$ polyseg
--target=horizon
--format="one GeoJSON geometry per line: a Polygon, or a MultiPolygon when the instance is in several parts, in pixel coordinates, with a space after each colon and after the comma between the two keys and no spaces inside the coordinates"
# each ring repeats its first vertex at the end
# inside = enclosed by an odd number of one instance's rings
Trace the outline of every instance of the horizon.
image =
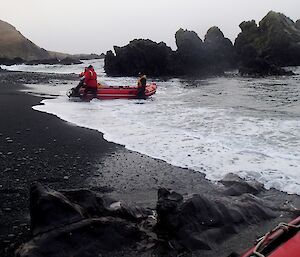
{"type": "Polygon", "coordinates": [[[176,49],[175,38],[176,31],[181,28],[194,31],[203,40],[208,29],[213,26],[219,27],[226,37],[233,42],[240,31],[239,24],[244,21],[253,20],[257,23],[270,11],[280,12],[295,21],[299,19],[300,2],[295,0],[278,1],[270,0],[261,1],[255,0],[248,4],[246,0],[237,1],[233,0],[212,0],[208,2],[193,0],[187,0],[183,2],[177,2],[152,0],[151,2],[134,0],[116,3],[118,1],[106,2],[102,0],[90,0],[88,4],[80,0],[67,0],[63,1],[53,0],[44,0],[42,4],[37,0],[29,0],[22,2],[12,0],[3,4],[0,13],[0,19],[9,23],[27,38],[40,47],[50,51],[75,54],[105,53],[109,50],[113,50],[113,46],[124,46],[134,39],[148,39],[158,42],[163,41],[174,50],[176,49]],[[88,13],[88,17],[84,17],[84,13],[88,13]]]}

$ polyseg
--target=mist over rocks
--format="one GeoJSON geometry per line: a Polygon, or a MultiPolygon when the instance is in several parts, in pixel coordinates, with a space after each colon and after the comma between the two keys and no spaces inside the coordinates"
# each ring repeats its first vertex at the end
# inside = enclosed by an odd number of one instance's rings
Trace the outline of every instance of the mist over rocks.
{"type": "Polygon", "coordinates": [[[30,191],[30,207],[32,239],[18,248],[15,257],[57,257],[78,256],[82,257],[99,256],[154,256],[176,256],[186,252],[196,252],[200,254],[205,251],[205,256],[228,256],[230,249],[222,250],[219,245],[228,241],[235,235],[243,237],[247,234],[247,227],[255,226],[278,217],[284,213],[290,215],[289,210],[282,211],[279,206],[263,197],[265,191],[261,185],[255,184],[250,184],[230,173],[224,180],[224,187],[218,196],[196,194],[185,198],[180,194],[172,190],[164,188],[159,188],[156,209],[144,208],[125,204],[102,193],[98,193],[85,189],[56,191],[40,184],[34,184],[30,191]],[[234,195],[226,193],[227,188],[236,187],[234,195]]]}

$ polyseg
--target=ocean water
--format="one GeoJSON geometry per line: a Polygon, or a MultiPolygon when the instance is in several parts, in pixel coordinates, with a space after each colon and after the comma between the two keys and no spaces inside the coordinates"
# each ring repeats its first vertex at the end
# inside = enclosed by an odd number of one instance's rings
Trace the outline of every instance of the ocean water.
{"type": "MultiPolygon", "coordinates": [[[[158,85],[157,93],[148,100],[112,100],[84,102],[75,102],[69,101],[65,94],[68,89],[76,84],[76,81],[54,87],[50,85],[28,85],[28,91],[36,93],[57,94],[55,98],[43,100],[41,105],[33,106],[35,110],[53,114],[62,119],[80,126],[98,130],[104,133],[104,138],[110,141],[121,144],[127,148],[165,161],[176,166],[188,168],[205,173],[207,178],[211,180],[221,180],[225,174],[231,172],[247,179],[255,179],[264,184],[266,188],[275,188],[290,193],[300,194],[300,67],[293,67],[296,76],[259,78],[243,78],[234,73],[227,74],[222,77],[203,79],[176,79],[160,80],[149,77],[148,81],[155,81],[158,85]]],[[[8,67],[8,69],[41,72],[68,73],[79,73],[88,64],[92,63],[99,75],[99,81],[112,85],[136,85],[136,78],[128,77],[111,78],[105,75],[103,68],[103,60],[92,60],[81,65],[63,66],[50,66],[46,65],[30,66],[21,65],[8,67]]]]}

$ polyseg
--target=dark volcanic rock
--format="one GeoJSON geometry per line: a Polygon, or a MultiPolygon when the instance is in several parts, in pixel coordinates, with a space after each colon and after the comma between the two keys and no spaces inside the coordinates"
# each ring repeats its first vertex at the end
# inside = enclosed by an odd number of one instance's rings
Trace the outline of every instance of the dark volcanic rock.
{"type": "Polygon", "coordinates": [[[224,191],[226,195],[237,196],[247,193],[255,195],[265,190],[262,184],[255,181],[247,182],[236,175],[231,173],[228,173],[220,182],[226,186],[228,188],[224,191]]]}
{"type": "Polygon", "coordinates": [[[78,59],[70,58],[71,57],[67,57],[61,60],[60,60],[57,58],[46,59],[38,60],[34,60],[26,62],[27,65],[36,65],[40,64],[53,65],[59,64],[66,65],[78,64],[82,64],[83,62],[78,59]]]}
{"type": "Polygon", "coordinates": [[[293,75],[295,74],[291,71],[287,71],[277,65],[271,64],[262,58],[258,57],[254,59],[244,63],[244,64],[240,66],[239,71],[241,75],[246,76],[259,76],[257,77],[266,76],[276,76],[289,75],[293,75]]]}
{"type": "Polygon", "coordinates": [[[71,223],[82,220],[85,216],[84,211],[80,206],[76,204],[71,202],[67,197],[60,193],[51,189],[38,184],[31,188],[30,199],[31,230],[34,235],[54,229],[63,225],[71,223]]]}
{"type": "Polygon", "coordinates": [[[194,75],[198,76],[219,74],[228,68],[232,68],[234,61],[234,49],[232,44],[229,39],[225,38],[222,32],[217,28],[212,28],[208,33],[205,44],[195,32],[181,29],[176,32],[175,36],[177,48],[175,52],[163,42],[157,43],[150,40],[145,40],[141,39],[132,41],[127,45],[123,47],[114,47],[115,55],[112,51],[108,51],[105,58],[105,70],[108,75],[119,76],[135,76],[140,72],[154,76],[175,76],[194,75]]]}
{"type": "Polygon", "coordinates": [[[248,225],[253,224],[276,217],[276,213],[264,205],[262,201],[252,195],[246,194],[240,197],[238,203],[233,198],[227,197],[211,200],[203,196],[196,195],[184,202],[182,197],[176,193],[165,189],[160,189],[158,193],[158,201],[157,206],[158,220],[156,230],[159,236],[170,243],[173,248],[180,250],[184,249],[193,250],[208,250],[212,249],[232,235],[238,233],[248,225]]]}
{"type": "Polygon", "coordinates": [[[295,24],[296,27],[299,31],[300,29],[300,19],[296,21],[295,24]]]}
{"type": "Polygon", "coordinates": [[[71,57],[67,57],[65,58],[61,60],[60,59],[60,64],[67,65],[80,64],[84,63],[78,59],[70,58],[71,57]]]}
{"type": "Polygon", "coordinates": [[[224,37],[224,35],[221,30],[217,27],[213,27],[208,30],[206,36],[205,34],[204,46],[205,52],[207,52],[208,57],[209,65],[221,71],[231,69],[235,67],[236,65],[236,55],[235,50],[232,43],[229,39],[224,37]]]}
{"type": "Polygon", "coordinates": [[[22,59],[17,57],[17,58],[12,59],[4,58],[0,58],[0,64],[3,65],[10,65],[21,64],[25,62],[26,61],[22,59]]]}
{"type": "Polygon", "coordinates": [[[235,63],[235,51],[233,45],[229,39],[224,37],[224,36],[220,29],[216,27],[213,27],[208,30],[203,43],[202,41],[195,32],[181,29],[177,31],[175,36],[177,45],[176,58],[177,61],[180,65],[179,70],[179,74],[186,75],[213,75],[222,74],[226,70],[233,68],[235,63]]]}
{"type": "Polygon", "coordinates": [[[105,59],[105,70],[108,75],[116,76],[120,75],[129,76],[137,76],[139,72],[145,73],[149,75],[157,76],[171,74],[170,72],[169,59],[172,54],[172,49],[162,42],[158,43],[148,40],[139,39],[131,41],[127,46],[121,47],[114,46],[115,55],[110,51],[107,52],[105,59]]]}
{"type": "Polygon", "coordinates": [[[33,60],[26,62],[26,65],[36,65],[40,64],[53,65],[58,64],[60,63],[58,59],[56,58],[51,58],[51,59],[35,60],[33,60]]]}
{"type": "Polygon", "coordinates": [[[19,248],[16,253],[16,256],[23,257],[69,257],[67,256],[82,257],[109,256],[114,256],[114,252],[122,250],[124,253],[124,248],[129,247],[137,241],[139,240],[140,234],[137,226],[127,221],[120,219],[109,217],[102,217],[104,218],[91,219],[87,219],[80,222],[71,224],[60,229],[49,231],[48,233],[37,236],[31,241],[19,248]]]}
{"type": "Polygon", "coordinates": [[[100,54],[100,55],[93,53],[89,54],[78,54],[72,55],[73,60],[74,59],[81,60],[86,60],[99,59],[103,59],[105,58],[105,54],[103,53],[100,54]]]}
{"type": "Polygon", "coordinates": [[[282,66],[295,65],[300,65],[300,31],[296,27],[295,23],[291,19],[280,13],[276,13],[271,11],[262,19],[259,24],[259,28],[263,36],[261,39],[262,41],[262,56],[268,61],[272,63],[277,64],[282,66]]]}
{"type": "Polygon", "coordinates": [[[113,252],[120,251],[124,251],[142,240],[141,234],[145,234],[145,230],[142,230],[142,225],[138,225],[141,221],[145,221],[152,212],[139,207],[131,207],[104,196],[100,196],[88,190],[71,190],[60,192],[56,191],[44,186],[38,184],[33,186],[32,185],[30,197],[31,230],[34,237],[31,241],[21,246],[16,252],[16,256],[29,257],[59,257],[76,256],[81,257],[100,256],[114,256],[113,252]]]}
{"type": "Polygon", "coordinates": [[[32,187],[30,200],[31,226],[33,237],[31,241],[20,246],[16,253],[17,257],[59,257],[76,256],[81,257],[104,256],[176,256],[180,253],[190,251],[211,251],[211,256],[221,256],[213,254],[224,241],[229,240],[232,236],[243,232],[248,226],[257,225],[278,216],[280,212],[265,200],[254,196],[265,191],[260,183],[249,183],[230,173],[222,181],[226,188],[216,199],[214,196],[194,195],[185,200],[181,194],[161,187],[158,192],[157,212],[135,206],[129,206],[106,196],[101,195],[85,189],[75,190],[55,191],[39,184],[32,187]]]}
{"type": "Polygon", "coordinates": [[[181,28],[176,32],[175,37],[177,48],[179,53],[185,54],[194,53],[198,51],[201,51],[203,41],[202,43],[202,41],[197,34],[193,31],[184,30],[181,28]]]}
{"type": "Polygon", "coordinates": [[[242,31],[235,40],[235,47],[242,69],[249,73],[265,75],[281,75],[286,73],[278,67],[283,66],[300,65],[300,31],[292,20],[282,14],[271,11],[265,16],[259,24],[259,27],[253,20],[239,24],[242,31]]]}
{"type": "Polygon", "coordinates": [[[205,59],[206,57],[204,54],[203,43],[199,36],[193,31],[191,31],[180,29],[176,32],[175,36],[177,48],[176,55],[176,59],[179,64],[179,72],[177,72],[181,75],[190,74],[194,74],[204,69],[206,61],[205,59]]]}

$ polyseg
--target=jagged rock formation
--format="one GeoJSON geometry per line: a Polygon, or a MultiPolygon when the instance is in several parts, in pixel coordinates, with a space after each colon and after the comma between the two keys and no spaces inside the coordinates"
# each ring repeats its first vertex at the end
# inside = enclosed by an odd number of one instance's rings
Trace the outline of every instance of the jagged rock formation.
{"type": "Polygon", "coordinates": [[[276,217],[275,212],[261,205],[258,200],[246,194],[241,197],[238,203],[231,202],[229,197],[221,197],[217,200],[212,200],[200,195],[194,195],[189,199],[184,202],[183,198],[180,194],[161,188],[158,192],[158,201],[157,205],[158,219],[156,227],[156,231],[161,238],[171,243],[173,248],[180,250],[187,249],[191,251],[200,250],[211,250],[219,246],[218,244],[229,238],[232,234],[237,234],[244,229],[246,225],[254,224],[259,220],[267,220],[276,217]]]}
{"type": "Polygon", "coordinates": [[[0,20],[0,58],[14,59],[15,58],[21,58],[25,60],[46,59],[50,57],[48,52],[44,49],[39,47],[23,36],[20,32],[16,30],[16,28],[9,24],[5,22],[0,20]]]}
{"type": "Polygon", "coordinates": [[[16,256],[56,257],[75,256],[81,257],[102,256],[112,256],[119,251],[126,252],[127,249],[131,249],[136,242],[142,240],[142,233],[136,224],[142,219],[146,219],[151,212],[140,208],[132,208],[122,204],[107,197],[100,197],[88,190],[66,191],[61,193],[41,185],[36,185],[31,188],[30,208],[31,222],[31,229],[34,239],[21,247],[16,251],[16,256]]]}
{"type": "Polygon", "coordinates": [[[226,69],[232,68],[234,56],[234,49],[230,40],[225,38],[223,33],[216,27],[209,30],[206,41],[204,43],[195,32],[181,29],[176,32],[175,37],[177,48],[175,52],[163,42],[157,43],[150,40],[145,40],[141,39],[132,41],[127,45],[123,47],[114,47],[115,56],[111,50],[107,52],[105,60],[105,70],[108,75],[116,76],[120,75],[127,76],[136,76],[139,71],[143,72],[149,75],[158,76],[171,75],[169,76],[198,75],[213,75],[221,73],[226,69]]]}
{"type": "Polygon", "coordinates": [[[121,75],[126,76],[137,76],[139,72],[143,72],[149,75],[159,76],[162,75],[171,74],[170,69],[170,59],[172,55],[172,51],[164,42],[157,43],[150,40],[137,39],[132,41],[127,45],[123,47],[114,46],[115,56],[112,51],[108,51],[105,58],[105,70],[108,75],[117,76],[121,75]]]}
{"type": "Polygon", "coordinates": [[[192,74],[199,72],[205,68],[206,58],[203,47],[203,42],[195,32],[181,29],[180,29],[175,33],[175,38],[177,47],[176,56],[176,61],[178,64],[177,69],[179,75],[192,74]]]}
{"type": "Polygon", "coordinates": [[[235,51],[232,43],[229,39],[224,37],[224,35],[221,30],[217,27],[211,27],[207,32],[205,36],[204,43],[204,48],[207,53],[208,57],[208,59],[210,62],[210,66],[217,67],[222,70],[226,69],[230,69],[234,67],[235,67],[236,57],[235,51]]]}
{"type": "Polygon", "coordinates": [[[57,257],[76,256],[80,257],[103,256],[176,256],[180,253],[187,252],[198,252],[200,257],[204,250],[207,256],[228,256],[229,248],[225,254],[219,246],[234,235],[240,234],[249,226],[259,225],[278,216],[283,213],[279,207],[258,196],[266,191],[261,184],[255,182],[249,183],[230,173],[222,182],[225,186],[224,191],[217,196],[193,195],[184,200],[183,196],[174,191],[163,188],[159,189],[156,210],[152,210],[128,205],[104,195],[100,195],[87,189],[56,191],[39,184],[35,185],[31,188],[30,201],[30,208],[32,240],[20,246],[16,253],[16,257],[57,257]]]}
{"type": "Polygon", "coordinates": [[[285,72],[278,67],[283,66],[300,65],[300,31],[296,24],[291,19],[280,13],[270,11],[260,22],[258,27],[254,20],[246,22],[243,22],[239,25],[242,31],[235,40],[235,48],[237,52],[242,72],[244,70],[250,73],[260,73],[268,75],[277,74],[281,75],[285,72]]]}
{"type": "Polygon", "coordinates": [[[203,42],[195,32],[181,29],[178,30],[175,35],[177,50],[174,52],[163,43],[157,43],[147,40],[133,40],[127,46],[121,47],[114,47],[115,55],[109,50],[105,59],[105,69],[108,75],[123,75],[127,76],[132,75],[136,75],[138,71],[142,71],[147,74],[156,76],[161,75],[179,76],[190,75],[215,75],[220,74],[227,70],[238,67],[241,74],[256,75],[280,75],[293,74],[281,68],[283,66],[300,65],[300,20],[294,23],[291,19],[280,13],[270,11],[260,22],[258,26],[254,20],[240,23],[240,27],[242,31],[237,37],[233,46],[230,40],[226,38],[218,27],[213,27],[209,29],[203,42]],[[156,45],[152,49],[150,45],[156,45]]]}

